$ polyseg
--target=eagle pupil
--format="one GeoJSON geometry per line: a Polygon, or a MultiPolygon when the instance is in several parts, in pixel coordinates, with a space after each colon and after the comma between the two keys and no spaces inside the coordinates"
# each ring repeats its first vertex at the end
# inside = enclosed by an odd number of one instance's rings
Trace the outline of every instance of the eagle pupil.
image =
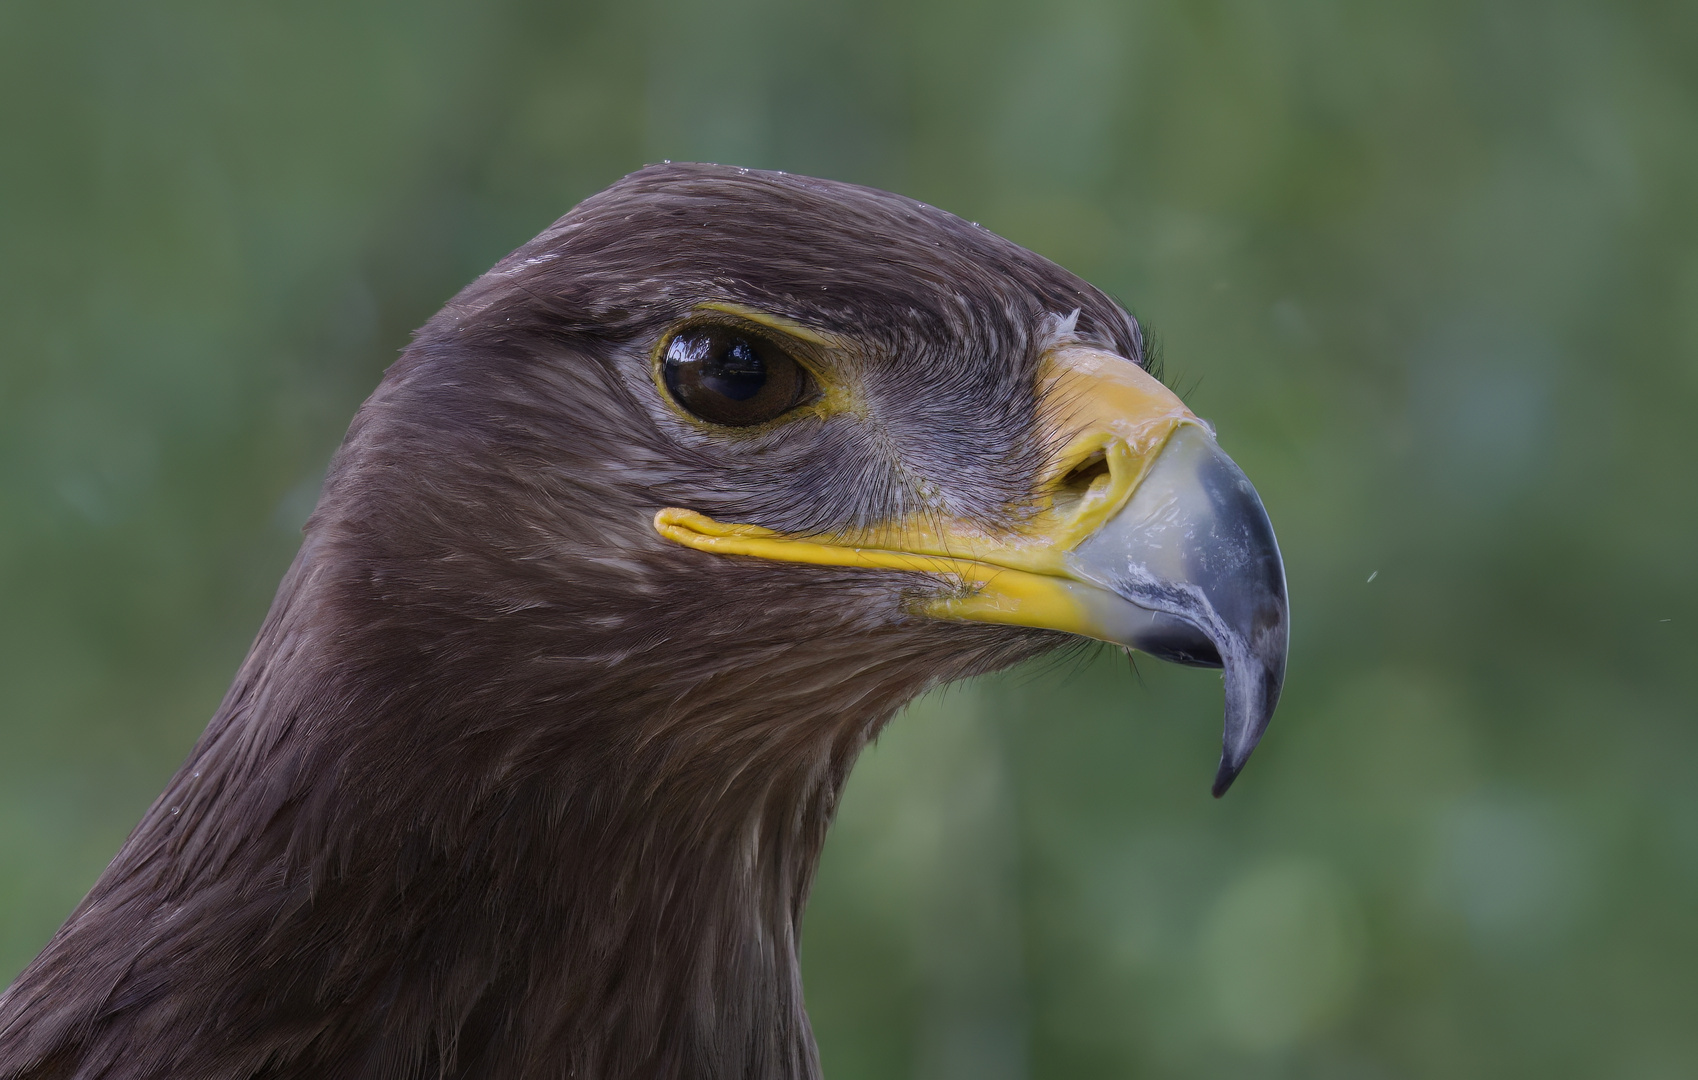
{"type": "Polygon", "coordinates": [[[798,403],[807,380],[802,368],[789,354],[764,338],[721,327],[701,327],[684,330],[669,341],[663,353],[662,374],[666,388],[679,405],[701,419],[727,426],[753,426],[775,418],[798,403]]]}
{"type": "Polygon", "coordinates": [[[703,366],[703,381],[711,389],[733,400],[745,401],[757,395],[768,380],[765,366],[748,340],[739,338],[732,340],[720,354],[709,358],[703,366]]]}

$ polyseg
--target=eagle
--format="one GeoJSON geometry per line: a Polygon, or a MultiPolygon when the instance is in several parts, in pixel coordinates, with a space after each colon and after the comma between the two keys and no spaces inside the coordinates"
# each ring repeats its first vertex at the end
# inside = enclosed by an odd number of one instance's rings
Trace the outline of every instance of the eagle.
{"type": "Polygon", "coordinates": [[[828,826],[856,757],[904,704],[927,689],[1022,662],[1083,637],[1224,673],[1225,729],[1214,793],[1237,777],[1276,705],[1284,675],[1289,619],[1282,562],[1263,503],[1204,422],[1154,375],[1144,329],[1119,303],[1066,270],[976,225],[909,198],[839,182],[714,165],[665,163],[636,172],[579,205],[456,295],[420,330],[354,418],[257,639],[201,738],[86,897],[0,1000],[0,1077],[9,1080],[588,1078],[595,1080],[806,1080],[820,1073],[797,962],[803,909],[828,826]]]}

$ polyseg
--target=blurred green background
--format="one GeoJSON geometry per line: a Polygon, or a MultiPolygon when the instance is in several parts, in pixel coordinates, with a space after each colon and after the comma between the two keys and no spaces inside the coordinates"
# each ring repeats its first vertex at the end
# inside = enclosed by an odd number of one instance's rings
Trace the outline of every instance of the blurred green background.
{"type": "Polygon", "coordinates": [[[897,721],[856,772],[809,911],[805,949],[808,998],[832,1080],[1150,1077],[1690,1077],[1698,1072],[1698,785],[1694,785],[1698,411],[1698,7],[1686,2],[1346,3],[881,0],[487,4],[64,0],[0,6],[0,980],[22,967],[80,897],[206,722],[259,624],[345,423],[413,329],[458,288],[586,195],[653,159],[704,159],[822,175],[895,189],[983,223],[1121,295],[1164,340],[1170,376],[1261,488],[1287,556],[1295,624],[1287,698],[1261,751],[1226,801],[1209,799],[1221,696],[1214,676],[1103,654],[1038,666],[924,700],[897,721]]]}

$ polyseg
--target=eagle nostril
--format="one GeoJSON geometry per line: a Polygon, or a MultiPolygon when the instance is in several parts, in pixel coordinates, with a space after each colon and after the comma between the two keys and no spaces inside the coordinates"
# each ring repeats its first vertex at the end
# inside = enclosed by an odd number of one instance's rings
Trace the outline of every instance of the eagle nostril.
{"type": "Polygon", "coordinates": [[[1071,514],[1099,481],[1106,483],[1112,474],[1104,451],[1099,449],[1082,460],[1066,473],[1057,483],[1052,496],[1052,505],[1057,513],[1064,516],[1071,514]]]}

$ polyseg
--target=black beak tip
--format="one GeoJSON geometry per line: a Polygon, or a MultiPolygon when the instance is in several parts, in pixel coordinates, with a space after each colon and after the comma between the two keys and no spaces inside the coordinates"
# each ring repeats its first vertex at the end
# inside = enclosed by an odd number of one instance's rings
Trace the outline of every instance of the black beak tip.
{"type": "Polygon", "coordinates": [[[1218,799],[1224,796],[1242,770],[1244,762],[1234,763],[1223,754],[1211,788],[1212,795],[1218,799]]]}
{"type": "Polygon", "coordinates": [[[1226,713],[1226,729],[1221,736],[1221,766],[1214,771],[1214,798],[1221,798],[1245,769],[1257,747],[1279,702],[1279,692],[1284,682],[1284,661],[1277,670],[1259,667],[1249,686],[1233,675],[1244,670],[1240,665],[1237,672],[1230,663],[1226,675],[1228,706],[1226,713]],[[1240,693],[1251,701],[1241,701],[1240,693]]]}
{"type": "Polygon", "coordinates": [[[1237,779],[1257,747],[1277,705],[1283,682],[1283,652],[1277,668],[1261,665],[1228,664],[1226,680],[1228,703],[1222,740],[1222,752],[1211,790],[1215,798],[1221,798],[1237,779]]]}

